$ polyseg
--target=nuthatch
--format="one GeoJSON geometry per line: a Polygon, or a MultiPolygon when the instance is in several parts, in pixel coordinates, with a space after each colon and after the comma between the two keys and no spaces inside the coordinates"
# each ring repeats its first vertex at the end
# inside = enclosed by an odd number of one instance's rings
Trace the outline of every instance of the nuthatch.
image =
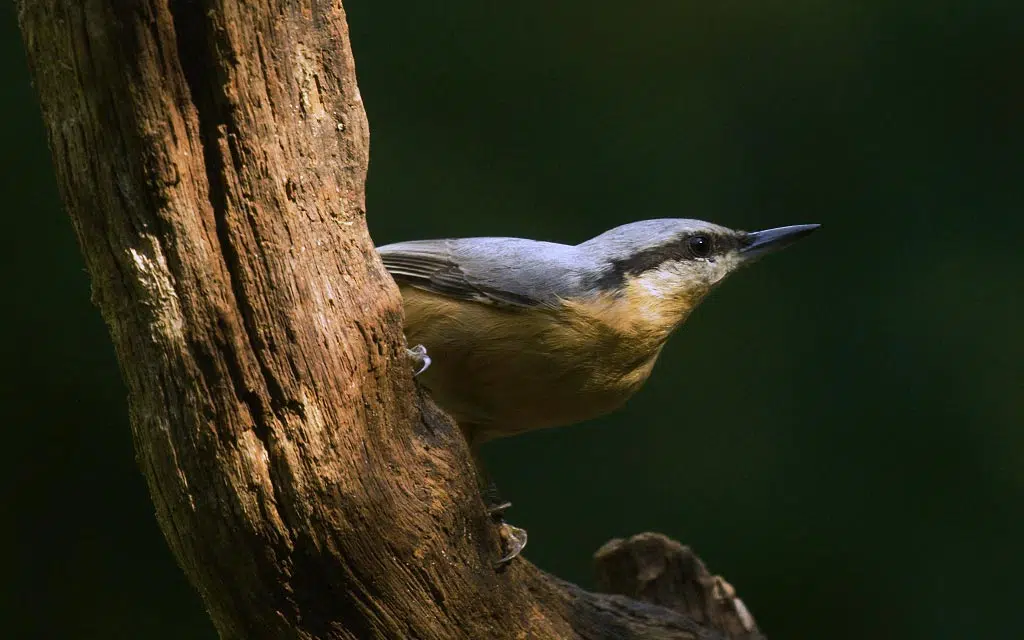
{"type": "Polygon", "coordinates": [[[378,248],[385,266],[399,284],[405,307],[405,333],[410,344],[424,345],[432,363],[419,378],[438,403],[455,418],[473,449],[486,440],[590,419],[618,408],[644,384],[666,341],[706,295],[729,274],[765,254],[779,249],[819,228],[811,223],[747,233],[691,219],[657,219],[624,224],[576,246],[516,238],[469,238],[401,242],[378,248]]]}

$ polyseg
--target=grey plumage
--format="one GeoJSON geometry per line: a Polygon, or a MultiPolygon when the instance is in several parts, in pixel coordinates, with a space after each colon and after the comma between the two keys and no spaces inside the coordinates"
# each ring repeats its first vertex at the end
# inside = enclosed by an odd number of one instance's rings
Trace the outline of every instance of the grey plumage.
{"type": "Polygon", "coordinates": [[[699,220],[677,219],[655,219],[631,223],[612,229],[578,245],[570,245],[516,238],[470,238],[408,241],[381,246],[378,250],[387,269],[397,281],[455,298],[508,306],[530,306],[555,304],[560,298],[576,299],[596,293],[598,282],[616,273],[623,263],[636,256],[639,248],[657,249],[677,243],[688,234],[698,231],[719,235],[736,233],[723,227],[699,220]]]}
{"type": "Polygon", "coordinates": [[[581,266],[585,269],[591,264],[581,265],[577,260],[577,248],[569,245],[513,238],[465,238],[401,242],[378,248],[385,266],[397,281],[455,298],[513,306],[532,306],[554,304],[558,298],[577,295],[581,288],[581,266]]]}
{"type": "Polygon", "coordinates": [[[728,236],[738,233],[734,230],[701,220],[689,219],[664,218],[638,221],[613,228],[577,246],[580,250],[600,257],[611,262],[628,260],[641,250],[655,248],[675,243],[692,233],[701,232],[716,236],[728,236]]]}

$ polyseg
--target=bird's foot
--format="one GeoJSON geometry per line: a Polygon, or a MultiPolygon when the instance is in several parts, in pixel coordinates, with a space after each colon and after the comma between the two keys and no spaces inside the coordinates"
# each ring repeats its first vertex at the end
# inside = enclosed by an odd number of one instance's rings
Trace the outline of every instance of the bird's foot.
{"type": "Polygon", "coordinates": [[[418,376],[428,369],[432,361],[424,345],[420,344],[406,349],[406,353],[416,366],[416,370],[413,377],[418,376]]]}
{"type": "Polygon", "coordinates": [[[488,515],[494,524],[498,526],[503,548],[504,555],[494,564],[495,569],[501,569],[520,554],[527,542],[527,533],[524,529],[508,524],[504,519],[504,513],[511,507],[512,503],[502,498],[498,492],[496,484],[492,481],[484,483],[481,478],[481,495],[488,515]]]}
{"type": "Polygon", "coordinates": [[[527,532],[523,529],[512,525],[504,521],[504,512],[511,507],[511,502],[498,499],[493,492],[494,488],[492,484],[486,498],[496,498],[492,500],[484,500],[488,514],[499,528],[499,532],[505,553],[493,566],[497,569],[502,568],[519,555],[525,547],[527,542],[527,532]]]}
{"type": "Polygon", "coordinates": [[[501,521],[499,524],[501,537],[506,551],[505,555],[494,564],[495,568],[502,568],[519,555],[526,546],[528,537],[527,532],[523,529],[501,521]]]}

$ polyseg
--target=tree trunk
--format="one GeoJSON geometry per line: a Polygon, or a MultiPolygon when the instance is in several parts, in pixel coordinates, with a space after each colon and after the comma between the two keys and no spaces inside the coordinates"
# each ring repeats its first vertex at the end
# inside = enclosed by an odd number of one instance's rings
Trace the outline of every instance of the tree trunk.
{"type": "Polygon", "coordinates": [[[224,638],[669,638],[760,637],[741,604],[683,548],[656,535],[612,543],[601,554],[604,588],[653,602],[584,592],[518,559],[502,572],[491,567],[501,544],[480,500],[468,451],[452,422],[416,389],[403,348],[401,297],[376,255],[365,224],[364,188],[369,132],[356,81],[344,11],[339,1],[22,0],[16,5],[63,198],[74,224],[93,284],[93,297],[108,324],[128,390],[135,446],[166,539],[224,638]]]}

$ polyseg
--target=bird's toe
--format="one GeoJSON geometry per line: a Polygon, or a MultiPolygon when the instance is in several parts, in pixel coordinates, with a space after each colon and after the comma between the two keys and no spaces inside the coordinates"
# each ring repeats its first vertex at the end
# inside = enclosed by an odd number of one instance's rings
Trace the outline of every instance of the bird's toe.
{"type": "Polygon", "coordinates": [[[500,533],[506,552],[504,556],[495,563],[495,568],[502,568],[519,555],[526,546],[528,537],[526,530],[503,522],[500,525],[500,533]]]}
{"type": "Polygon", "coordinates": [[[424,345],[420,344],[406,350],[407,355],[413,362],[416,367],[414,377],[418,376],[428,369],[432,361],[424,345]]]}

